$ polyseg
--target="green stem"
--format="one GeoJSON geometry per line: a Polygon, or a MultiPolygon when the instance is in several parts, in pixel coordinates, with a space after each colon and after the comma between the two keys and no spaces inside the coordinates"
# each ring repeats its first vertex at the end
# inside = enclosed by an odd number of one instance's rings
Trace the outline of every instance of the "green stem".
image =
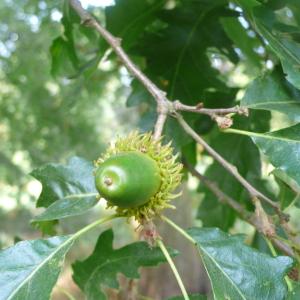
{"type": "Polygon", "coordinates": [[[62,287],[58,286],[57,285],[57,290],[64,294],[69,300],[76,300],[76,298],[68,291],[62,287]]]}
{"type": "Polygon", "coordinates": [[[161,218],[163,220],[173,227],[176,230],[188,240],[193,244],[195,245],[198,243],[189,235],[180,227],[171,220],[165,216],[162,215],[161,218]]]}
{"type": "Polygon", "coordinates": [[[72,239],[75,240],[79,238],[82,235],[95,227],[113,219],[120,217],[119,215],[115,214],[110,216],[109,216],[98,220],[88,225],[77,232],[72,236],[72,239]]]}
{"type": "MultiPolygon", "coordinates": [[[[272,243],[269,239],[265,237],[265,240],[273,256],[276,257],[277,255],[276,251],[272,243]]],[[[288,289],[290,292],[293,291],[293,286],[291,281],[287,275],[284,278],[288,287],[288,289]]]]}
{"type": "Polygon", "coordinates": [[[272,243],[269,239],[265,237],[265,240],[273,256],[276,257],[277,255],[276,251],[272,243]]]}
{"type": "Polygon", "coordinates": [[[181,278],[171,257],[167,249],[161,239],[157,239],[156,241],[161,250],[166,258],[174,274],[180,288],[183,296],[185,300],[190,300],[188,295],[181,278]]]}

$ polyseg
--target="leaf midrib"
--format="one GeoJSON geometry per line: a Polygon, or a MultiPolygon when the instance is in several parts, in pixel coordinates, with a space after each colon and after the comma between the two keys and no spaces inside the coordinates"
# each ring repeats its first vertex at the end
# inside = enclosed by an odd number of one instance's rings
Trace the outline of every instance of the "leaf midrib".
{"type": "Polygon", "coordinates": [[[173,98],[176,84],[179,73],[179,71],[182,61],[189,46],[195,32],[196,32],[197,28],[200,24],[202,20],[206,14],[209,10],[210,9],[207,9],[200,13],[200,14],[196,19],[194,24],[190,32],[188,33],[185,44],[183,46],[178,57],[177,63],[176,64],[171,86],[170,91],[170,98],[173,98]]]}
{"type": "Polygon", "coordinates": [[[300,140],[295,140],[283,137],[277,137],[268,133],[264,134],[262,133],[258,133],[241,130],[235,129],[227,129],[229,130],[224,130],[224,132],[233,133],[235,133],[248,136],[255,137],[263,138],[272,140],[285,141],[300,144],[300,140]]]}
{"type": "MultiPolygon", "coordinates": [[[[243,294],[241,292],[236,285],[231,279],[225,271],[223,271],[223,270],[216,260],[210,255],[209,254],[203,247],[200,247],[200,245],[197,241],[197,247],[201,257],[201,251],[207,255],[215,264],[222,274],[227,278],[229,282],[231,282],[233,287],[235,288],[239,295],[240,294],[242,298],[242,299],[247,300],[243,294]]],[[[203,262],[205,266],[205,262],[203,260],[203,262]]],[[[206,269],[208,270],[207,267],[206,269]]],[[[212,283],[212,280],[211,281],[212,283]]]]}
{"type": "MultiPolygon", "coordinates": [[[[278,43],[277,44],[288,56],[291,59],[299,65],[300,63],[300,61],[297,56],[294,55],[285,45],[270,32],[268,28],[261,23],[261,30],[262,28],[265,32],[274,43],[278,43]]],[[[278,55],[282,58],[280,59],[286,59],[280,54],[278,55]]],[[[275,52],[277,52],[276,50],[275,52]]]]}
{"type": "Polygon", "coordinates": [[[260,102],[252,104],[246,104],[245,106],[252,108],[255,107],[264,105],[273,104],[299,104],[300,106],[300,101],[293,100],[295,101],[274,101],[264,102],[260,102]]]}
{"type": "Polygon", "coordinates": [[[72,242],[72,239],[74,239],[74,235],[71,236],[57,248],[56,247],[55,251],[39,264],[37,266],[24,281],[21,282],[21,283],[13,292],[7,299],[8,300],[13,299],[13,298],[19,291],[34,275],[50,260],[51,260],[54,255],[65,246],[70,242],[72,242]]]}
{"type": "Polygon", "coordinates": [[[73,198],[82,198],[87,197],[96,196],[99,194],[97,193],[83,193],[79,194],[71,194],[64,197],[58,200],[63,200],[73,198]]]}

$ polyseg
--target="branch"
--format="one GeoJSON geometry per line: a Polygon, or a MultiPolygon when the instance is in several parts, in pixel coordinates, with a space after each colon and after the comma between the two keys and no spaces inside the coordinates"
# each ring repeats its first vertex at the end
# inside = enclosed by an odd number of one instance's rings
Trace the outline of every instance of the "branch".
{"type": "Polygon", "coordinates": [[[219,115],[225,115],[233,113],[238,113],[236,114],[242,115],[249,116],[249,113],[248,108],[244,107],[237,106],[229,108],[219,108],[215,109],[209,108],[204,108],[202,103],[201,102],[195,106],[192,106],[186,105],[182,103],[178,100],[174,101],[173,106],[176,111],[185,111],[197,113],[201,114],[205,114],[210,116],[219,115]]]}
{"type": "Polygon", "coordinates": [[[78,0],[69,0],[70,4],[79,16],[83,25],[94,28],[102,36],[115,52],[124,65],[131,74],[140,81],[154,98],[157,103],[158,114],[158,118],[157,123],[155,127],[155,132],[154,136],[157,140],[161,134],[169,109],[169,101],[166,97],[166,93],[159,88],[136,66],[125,52],[121,46],[121,39],[114,36],[98,23],[97,20],[86,11],[78,0]]]}
{"type": "Polygon", "coordinates": [[[154,129],[153,138],[154,140],[158,140],[162,134],[163,129],[167,118],[167,114],[165,113],[158,113],[157,121],[156,121],[154,129]]]}
{"type": "Polygon", "coordinates": [[[261,233],[267,238],[271,240],[274,245],[284,253],[290,256],[295,257],[293,250],[279,238],[274,230],[275,226],[272,221],[268,217],[261,206],[259,206],[260,201],[257,203],[255,214],[249,212],[235,200],[222,191],[215,182],[212,181],[200,173],[193,167],[184,159],[183,162],[184,166],[188,169],[191,174],[196,177],[211,190],[211,191],[221,203],[229,205],[233,209],[241,216],[241,218],[252,225],[261,233]]]}
{"type": "Polygon", "coordinates": [[[196,177],[208,187],[213,193],[221,203],[229,205],[231,208],[238,212],[238,214],[244,219],[249,219],[251,214],[244,209],[239,203],[229,196],[222,191],[215,182],[212,181],[205,176],[200,173],[194,168],[184,159],[182,160],[183,164],[194,177],[196,177]]]}
{"type": "Polygon", "coordinates": [[[239,181],[247,190],[253,199],[258,198],[263,200],[272,206],[278,214],[281,220],[288,220],[287,216],[282,213],[277,203],[274,202],[257,190],[245,179],[241,176],[235,167],[228,162],[206,143],[183,119],[176,111],[177,110],[189,111],[197,113],[202,113],[210,115],[218,124],[220,128],[230,127],[232,123],[231,119],[227,115],[231,113],[237,113],[247,115],[248,113],[247,109],[239,107],[218,109],[208,109],[204,108],[199,105],[194,107],[185,105],[178,101],[172,102],[166,97],[166,93],[154,84],[132,61],[121,46],[121,39],[114,36],[98,23],[96,19],[83,9],[83,8],[79,0],[69,0],[70,4],[77,13],[81,19],[82,24],[94,28],[102,36],[115,52],[124,65],[133,76],[139,80],[154,98],[157,104],[157,111],[158,115],[154,131],[153,138],[157,140],[161,136],[166,119],[168,114],[175,114],[179,122],[186,132],[190,135],[209,152],[209,154],[213,157],[239,181]]]}
{"type": "Polygon", "coordinates": [[[270,199],[259,191],[248,182],[238,171],[236,167],[231,164],[218,153],[199,136],[186,122],[181,115],[177,114],[176,117],[178,121],[187,134],[189,134],[198,144],[202,145],[211,156],[217,161],[231,174],[244,186],[250,195],[252,199],[258,198],[264,201],[274,208],[276,212],[280,217],[281,219],[285,219],[288,217],[283,213],[282,213],[278,204],[270,199]]]}
{"type": "Polygon", "coordinates": [[[173,105],[173,109],[175,112],[178,111],[183,111],[196,113],[200,114],[204,114],[210,116],[212,120],[214,120],[221,129],[226,129],[232,126],[233,122],[232,117],[231,119],[231,114],[236,114],[248,116],[249,114],[248,108],[244,107],[237,106],[229,108],[215,108],[217,109],[209,108],[204,108],[202,102],[198,103],[196,106],[192,106],[186,105],[182,103],[178,100],[177,100],[172,103],[173,105]]]}

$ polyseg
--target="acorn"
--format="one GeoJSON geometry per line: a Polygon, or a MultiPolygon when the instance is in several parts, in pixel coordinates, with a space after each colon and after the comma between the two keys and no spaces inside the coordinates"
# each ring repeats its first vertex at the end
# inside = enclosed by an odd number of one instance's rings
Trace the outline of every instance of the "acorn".
{"type": "Polygon", "coordinates": [[[175,208],[168,203],[173,199],[179,196],[179,194],[173,194],[174,189],[180,184],[182,176],[181,171],[183,166],[176,161],[178,155],[173,155],[173,149],[170,144],[162,145],[162,139],[154,141],[151,133],[140,134],[136,131],[123,138],[118,138],[115,144],[111,145],[107,150],[95,163],[96,168],[95,173],[95,184],[100,196],[107,200],[107,207],[115,207],[119,215],[127,217],[134,217],[139,221],[149,220],[155,216],[160,214],[163,209],[168,208],[175,208]]]}

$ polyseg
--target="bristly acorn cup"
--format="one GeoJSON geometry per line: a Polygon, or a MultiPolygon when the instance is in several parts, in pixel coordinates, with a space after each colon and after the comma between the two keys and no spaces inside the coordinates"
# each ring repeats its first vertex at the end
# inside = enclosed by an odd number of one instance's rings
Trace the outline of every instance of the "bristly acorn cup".
{"type": "Polygon", "coordinates": [[[175,208],[169,202],[180,195],[172,193],[180,183],[182,176],[181,171],[183,166],[176,161],[178,155],[173,155],[173,149],[170,144],[162,145],[162,139],[157,141],[153,140],[151,133],[140,134],[136,131],[131,133],[126,137],[117,139],[114,145],[111,145],[107,150],[95,163],[96,168],[95,175],[95,183],[100,196],[107,200],[108,207],[115,207],[119,215],[127,217],[133,217],[140,222],[147,220],[151,220],[154,216],[160,215],[162,210],[166,208],[175,208]]]}

